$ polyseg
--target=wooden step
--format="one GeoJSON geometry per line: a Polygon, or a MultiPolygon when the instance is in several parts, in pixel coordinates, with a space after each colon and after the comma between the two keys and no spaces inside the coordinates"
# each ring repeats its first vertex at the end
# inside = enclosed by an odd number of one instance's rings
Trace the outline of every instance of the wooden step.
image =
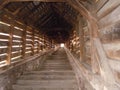
{"type": "Polygon", "coordinates": [[[64,65],[66,64],[61,65],[57,64],[46,64],[42,66],[45,67],[72,67],[69,65],[64,65]]]}
{"type": "Polygon", "coordinates": [[[20,77],[20,81],[21,79],[26,80],[71,80],[75,79],[75,76],[73,75],[23,75],[20,77]]]}
{"type": "Polygon", "coordinates": [[[72,70],[72,68],[71,67],[67,68],[61,67],[43,67],[39,69],[42,70],[72,70]]]}
{"type": "Polygon", "coordinates": [[[61,60],[56,59],[58,60],[51,59],[53,60],[48,59],[48,60],[45,61],[48,62],[68,62],[69,64],[69,61],[67,60],[63,60],[59,59],[61,60]]]}
{"type": "Polygon", "coordinates": [[[41,71],[36,71],[26,72],[23,74],[28,75],[32,75],[34,74],[39,75],[75,75],[73,71],[71,70],[58,70],[60,71],[56,70],[45,70],[41,71]]]}
{"type": "Polygon", "coordinates": [[[33,86],[29,85],[14,85],[13,88],[13,90],[79,90],[77,86],[76,85],[72,86],[64,87],[57,87],[53,86],[55,87],[49,86],[51,87],[46,86],[32,85],[33,86]]]}
{"type": "Polygon", "coordinates": [[[13,90],[79,90],[78,87],[78,86],[77,82],[76,77],[68,60],[67,57],[66,53],[62,50],[60,50],[56,52],[55,51],[54,55],[53,55],[46,57],[46,59],[41,67],[36,70],[28,72],[24,72],[22,76],[18,79],[15,85],[13,85],[13,90]]]}
{"type": "Polygon", "coordinates": [[[15,84],[22,85],[36,85],[45,86],[43,85],[47,86],[46,85],[50,86],[54,85],[52,86],[56,85],[54,86],[61,86],[59,85],[63,86],[62,85],[64,86],[65,84],[68,85],[75,85],[73,84],[77,85],[77,84],[76,80],[17,80],[17,83],[15,84]]]}

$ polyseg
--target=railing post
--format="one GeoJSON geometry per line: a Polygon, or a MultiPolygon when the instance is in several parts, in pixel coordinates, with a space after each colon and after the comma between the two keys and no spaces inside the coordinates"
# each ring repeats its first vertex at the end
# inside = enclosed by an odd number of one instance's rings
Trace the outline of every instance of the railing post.
{"type": "Polygon", "coordinates": [[[10,65],[11,64],[12,52],[12,47],[13,35],[13,30],[14,28],[13,21],[14,20],[10,19],[10,23],[11,27],[10,25],[9,35],[9,39],[7,40],[9,40],[8,44],[8,48],[7,53],[8,54],[7,59],[7,64],[10,65]]]}
{"type": "Polygon", "coordinates": [[[79,32],[80,44],[80,61],[84,61],[85,60],[85,56],[84,43],[84,32],[82,24],[83,23],[79,20],[78,28],[79,32]]]}
{"type": "Polygon", "coordinates": [[[22,44],[22,58],[24,59],[25,58],[26,46],[26,32],[27,26],[26,25],[24,29],[23,30],[22,44]]]}
{"type": "Polygon", "coordinates": [[[39,35],[39,39],[40,49],[42,52],[42,43],[41,32],[39,35]]]}
{"type": "MultiPolygon", "coordinates": [[[[40,51],[40,38],[38,34],[38,43],[37,41],[38,46],[37,53],[41,52],[40,51]]],[[[40,34],[40,32],[37,33],[40,34]]]]}
{"type": "Polygon", "coordinates": [[[33,27],[32,29],[32,55],[34,55],[34,34],[35,36],[34,32],[35,34],[33,27]]]}
{"type": "Polygon", "coordinates": [[[45,39],[45,35],[43,35],[43,41],[44,45],[43,48],[44,46],[43,50],[45,50],[46,46],[45,39]]]}

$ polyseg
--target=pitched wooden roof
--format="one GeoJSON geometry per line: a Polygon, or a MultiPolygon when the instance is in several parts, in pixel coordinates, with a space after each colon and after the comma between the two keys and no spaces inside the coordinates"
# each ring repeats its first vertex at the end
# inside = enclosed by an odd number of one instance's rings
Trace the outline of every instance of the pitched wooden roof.
{"type": "MultiPolygon", "coordinates": [[[[26,24],[29,25],[33,26],[37,28],[42,32],[45,33],[51,37],[54,38],[57,36],[61,37],[64,41],[68,36],[69,38],[69,33],[75,25],[77,21],[77,17],[79,13],[72,7],[65,1],[67,0],[7,0],[9,1],[13,1],[11,2],[6,3],[8,4],[4,4],[8,1],[4,2],[3,1],[5,0],[1,0],[0,4],[1,2],[4,7],[3,9],[4,9],[10,12],[26,24]]],[[[91,3],[91,0],[79,0],[82,4],[87,5],[86,3],[91,3]]]]}

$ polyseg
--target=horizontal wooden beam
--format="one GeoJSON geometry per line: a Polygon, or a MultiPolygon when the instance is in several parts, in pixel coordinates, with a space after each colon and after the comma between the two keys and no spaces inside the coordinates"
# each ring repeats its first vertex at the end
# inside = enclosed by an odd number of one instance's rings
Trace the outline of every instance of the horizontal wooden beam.
{"type": "Polygon", "coordinates": [[[1,0],[0,3],[0,9],[2,9],[5,5],[9,3],[9,0],[1,0]]]}
{"type": "Polygon", "coordinates": [[[47,2],[66,2],[66,0],[10,0],[10,2],[17,2],[26,1],[24,2],[29,1],[34,1],[47,2]]]}

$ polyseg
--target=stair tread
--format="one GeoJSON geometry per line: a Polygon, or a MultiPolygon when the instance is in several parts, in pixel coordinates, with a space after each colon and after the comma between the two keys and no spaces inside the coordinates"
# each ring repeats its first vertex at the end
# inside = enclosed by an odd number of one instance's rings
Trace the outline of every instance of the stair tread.
{"type": "Polygon", "coordinates": [[[77,81],[75,80],[18,80],[17,83],[22,82],[29,82],[27,83],[32,82],[36,82],[40,83],[38,82],[45,83],[57,83],[55,82],[63,83],[67,82],[68,83],[72,83],[77,81]]]}
{"type": "Polygon", "coordinates": [[[48,74],[46,75],[53,74],[59,74],[60,75],[69,74],[73,75],[72,74],[74,75],[74,72],[71,70],[58,70],[60,71],[56,70],[43,70],[39,71],[36,71],[26,72],[23,74],[48,74]]]}
{"type": "Polygon", "coordinates": [[[61,50],[61,51],[56,52],[50,56],[46,57],[46,59],[42,66],[36,70],[32,71],[26,72],[17,80],[16,84],[13,85],[13,90],[79,90],[78,85],[75,74],[73,70],[71,65],[70,64],[68,59],[66,53],[61,50]]]}
{"type": "Polygon", "coordinates": [[[42,80],[40,79],[45,80],[49,80],[47,79],[51,80],[55,79],[53,80],[61,80],[65,79],[63,80],[70,79],[68,80],[73,79],[75,79],[75,76],[71,75],[24,75],[19,78],[22,79],[26,80],[27,79],[28,80],[29,79],[33,80],[31,79],[38,80],[36,79],[42,80]]]}
{"type": "Polygon", "coordinates": [[[71,87],[73,86],[69,87],[71,86],[67,87],[56,87],[50,86],[46,86],[32,85],[33,86],[29,85],[24,85],[26,86],[22,85],[14,85],[13,88],[15,90],[79,90],[77,86],[75,86],[71,87]]]}
{"type": "Polygon", "coordinates": [[[27,87],[28,85],[28,87],[41,88],[75,88],[76,87],[77,89],[78,85],[76,84],[64,84],[66,83],[61,84],[57,83],[58,84],[52,83],[54,84],[48,84],[44,83],[44,84],[39,85],[41,84],[19,84],[13,85],[13,87],[18,85],[21,86],[27,87]]]}

